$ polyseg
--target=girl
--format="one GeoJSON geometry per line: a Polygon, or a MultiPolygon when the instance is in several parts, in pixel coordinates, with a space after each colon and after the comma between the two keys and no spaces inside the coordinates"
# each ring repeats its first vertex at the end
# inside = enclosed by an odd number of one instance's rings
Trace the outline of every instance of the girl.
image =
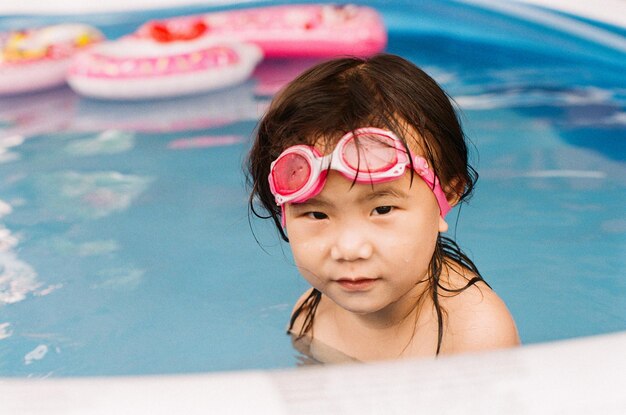
{"type": "Polygon", "coordinates": [[[451,207],[470,197],[478,174],[468,164],[467,147],[457,116],[448,98],[434,80],[410,62],[396,56],[384,54],[369,59],[343,58],[321,63],[300,75],[279,93],[260,122],[248,162],[251,187],[250,206],[255,215],[273,219],[283,239],[290,243],[297,268],[312,287],[296,302],[288,331],[310,346],[310,354],[319,360],[330,360],[323,350],[336,350],[349,357],[363,361],[400,357],[431,356],[514,346],[520,343],[515,325],[504,303],[487,285],[474,264],[445,233],[449,227],[444,218],[451,207]],[[270,214],[261,216],[257,202],[270,214]]]}

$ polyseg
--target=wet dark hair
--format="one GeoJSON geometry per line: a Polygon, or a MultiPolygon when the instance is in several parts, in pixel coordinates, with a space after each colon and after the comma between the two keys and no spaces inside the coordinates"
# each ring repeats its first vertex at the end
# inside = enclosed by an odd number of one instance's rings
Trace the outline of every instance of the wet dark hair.
{"type": "MultiPolygon", "coordinates": [[[[363,127],[376,127],[392,131],[401,139],[408,151],[407,139],[418,145],[439,179],[450,200],[464,201],[471,195],[478,175],[468,162],[468,148],[459,120],[448,96],[430,76],[409,61],[395,55],[381,54],[368,59],[356,58],[340,58],[318,64],[303,73],[284,88],[274,99],[258,125],[255,139],[248,158],[248,181],[251,188],[249,203],[250,211],[256,216],[273,220],[283,240],[289,241],[281,225],[281,209],[276,204],[268,183],[270,164],[288,147],[298,144],[317,145],[330,150],[345,133],[363,127]],[[412,130],[419,135],[418,143],[412,130]],[[267,213],[261,213],[258,205],[267,213]]],[[[429,269],[429,293],[436,309],[438,324],[437,355],[442,343],[445,312],[439,303],[440,290],[456,294],[483,279],[474,264],[461,250],[453,239],[439,234],[429,269]],[[452,263],[459,264],[473,274],[464,287],[457,289],[445,288],[440,282],[441,270],[452,263]]],[[[316,309],[323,294],[314,288],[292,315],[289,328],[290,333],[297,318],[304,314],[304,323],[298,336],[304,336],[312,330],[316,309]]]]}

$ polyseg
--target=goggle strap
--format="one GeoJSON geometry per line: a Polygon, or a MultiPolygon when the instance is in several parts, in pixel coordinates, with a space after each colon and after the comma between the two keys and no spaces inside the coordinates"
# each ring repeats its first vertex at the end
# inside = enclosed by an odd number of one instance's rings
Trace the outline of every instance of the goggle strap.
{"type": "Polygon", "coordinates": [[[286,227],[286,219],[285,208],[285,204],[281,204],[281,225],[284,230],[286,227]]]}
{"type": "Polygon", "coordinates": [[[452,209],[447,200],[447,197],[441,186],[438,178],[435,174],[433,170],[429,168],[428,163],[422,156],[413,156],[413,164],[414,170],[430,187],[436,199],[440,209],[440,214],[442,218],[452,209]]]}

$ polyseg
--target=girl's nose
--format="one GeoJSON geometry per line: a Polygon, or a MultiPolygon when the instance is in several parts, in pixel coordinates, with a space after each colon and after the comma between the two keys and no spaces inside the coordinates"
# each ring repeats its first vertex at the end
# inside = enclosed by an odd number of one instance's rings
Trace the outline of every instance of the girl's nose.
{"type": "Polygon", "coordinates": [[[331,258],[334,260],[354,261],[360,259],[366,259],[370,258],[373,252],[373,246],[371,242],[371,238],[374,235],[369,235],[367,230],[362,227],[357,227],[354,226],[343,228],[337,231],[335,240],[331,248],[331,258]]]}

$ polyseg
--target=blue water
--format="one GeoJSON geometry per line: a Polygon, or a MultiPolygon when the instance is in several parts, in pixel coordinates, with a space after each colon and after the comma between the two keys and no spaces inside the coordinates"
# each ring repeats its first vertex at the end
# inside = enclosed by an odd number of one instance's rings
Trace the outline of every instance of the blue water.
{"type": "MultiPolygon", "coordinates": [[[[255,219],[249,224],[242,166],[256,122],[270,98],[264,86],[288,78],[311,63],[300,61],[264,62],[250,81],[236,88],[198,96],[153,102],[123,103],[82,99],[66,87],[22,96],[0,97],[0,376],[27,377],[179,373],[295,366],[297,357],[284,330],[293,302],[306,287],[292,264],[288,247],[280,244],[270,224],[255,219]]],[[[475,145],[473,157],[481,176],[475,197],[460,211],[457,228],[452,231],[514,314],[524,344],[626,330],[626,99],[624,30],[534,8],[544,16],[566,19],[569,25],[558,30],[514,14],[458,2],[362,1],[379,9],[389,28],[388,51],[406,56],[436,77],[460,106],[466,133],[475,145]],[[597,29],[603,36],[588,37],[597,29]]],[[[182,9],[81,16],[79,20],[98,25],[111,39],[131,31],[148,18],[212,10],[190,6],[182,9]]],[[[1,16],[0,29],[70,20],[69,16],[1,16]]]]}

